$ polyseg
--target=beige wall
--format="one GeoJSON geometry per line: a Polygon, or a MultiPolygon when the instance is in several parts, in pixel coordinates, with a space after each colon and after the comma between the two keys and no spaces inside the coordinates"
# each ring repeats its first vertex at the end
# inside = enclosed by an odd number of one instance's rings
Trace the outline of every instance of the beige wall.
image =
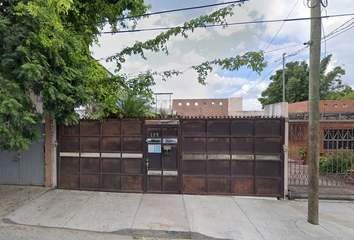
{"type": "Polygon", "coordinates": [[[263,111],[234,111],[232,115],[228,115],[230,116],[251,117],[257,116],[261,116],[263,115],[263,111]]]}
{"type": "Polygon", "coordinates": [[[175,113],[179,116],[188,116],[192,117],[197,116],[228,116],[228,99],[174,99],[173,102],[173,110],[177,112],[175,113]]]}
{"type": "Polygon", "coordinates": [[[242,111],[242,106],[243,102],[241,97],[232,97],[228,98],[228,116],[237,116],[239,115],[238,112],[242,111]]]}

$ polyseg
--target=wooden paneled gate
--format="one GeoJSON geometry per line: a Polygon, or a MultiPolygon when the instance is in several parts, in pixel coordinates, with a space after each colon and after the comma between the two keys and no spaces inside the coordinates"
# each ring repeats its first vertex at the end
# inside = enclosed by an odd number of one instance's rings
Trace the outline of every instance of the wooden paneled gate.
{"type": "Polygon", "coordinates": [[[284,173],[283,154],[284,118],[181,118],[176,119],[145,120],[137,119],[109,120],[102,122],[87,120],[82,120],[79,125],[71,126],[59,126],[58,187],[65,189],[74,189],[128,192],[181,193],[192,194],[217,194],[284,197],[284,173]]]}

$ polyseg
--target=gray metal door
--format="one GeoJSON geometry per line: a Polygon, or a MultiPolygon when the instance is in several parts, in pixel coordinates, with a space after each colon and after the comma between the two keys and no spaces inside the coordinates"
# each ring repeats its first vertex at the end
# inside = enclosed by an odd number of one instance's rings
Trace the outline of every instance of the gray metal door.
{"type": "Polygon", "coordinates": [[[2,153],[0,153],[0,184],[9,184],[32,185],[44,185],[45,181],[45,169],[44,146],[44,124],[37,126],[37,130],[41,133],[41,137],[36,144],[31,144],[29,150],[24,150],[20,152],[9,152],[5,151],[2,153]]]}

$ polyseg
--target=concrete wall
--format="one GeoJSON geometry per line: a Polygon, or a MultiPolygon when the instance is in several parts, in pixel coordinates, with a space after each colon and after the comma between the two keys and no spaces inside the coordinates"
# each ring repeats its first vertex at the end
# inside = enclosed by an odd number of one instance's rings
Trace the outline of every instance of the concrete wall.
{"type": "Polygon", "coordinates": [[[228,99],[174,99],[173,102],[173,110],[176,111],[177,115],[180,116],[216,116],[227,116],[228,114],[228,99]]]}
{"type": "Polygon", "coordinates": [[[243,116],[245,115],[240,115],[240,113],[242,110],[243,101],[241,97],[232,97],[228,98],[228,116],[243,116]]]}
{"type": "Polygon", "coordinates": [[[263,110],[263,116],[272,117],[283,117],[288,118],[288,110],[289,106],[287,102],[278,103],[269,105],[266,105],[263,110]]]}

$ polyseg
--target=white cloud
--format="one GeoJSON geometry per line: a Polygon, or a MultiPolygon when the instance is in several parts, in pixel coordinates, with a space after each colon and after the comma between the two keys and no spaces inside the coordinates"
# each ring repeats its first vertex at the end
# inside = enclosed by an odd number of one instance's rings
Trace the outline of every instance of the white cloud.
{"type": "Polygon", "coordinates": [[[229,49],[233,52],[239,50],[239,51],[243,51],[244,50],[246,46],[245,42],[241,42],[234,48],[229,49]]]}
{"type": "MultiPolygon", "coordinates": [[[[204,61],[233,56],[249,51],[257,51],[268,47],[268,51],[279,49],[265,54],[269,67],[265,69],[260,77],[253,73],[247,78],[249,70],[241,70],[235,73],[228,73],[222,72],[216,68],[207,80],[209,84],[202,87],[197,81],[197,74],[191,69],[182,75],[163,82],[157,78],[157,85],[152,89],[157,92],[173,92],[173,98],[210,98],[236,96],[243,96],[244,110],[259,110],[261,106],[257,99],[269,84],[269,77],[274,74],[273,68],[279,63],[274,61],[281,59],[284,52],[288,55],[303,47],[303,43],[310,39],[310,21],[300,21],[242,25],[229,27],[225,29],[217,28],[198,29],[193,33],[188,33],[189,38],[185,39],[180,36],[172,36],[167,44],[170,53],[169,57],[161,53],[146,53],[148,60],[143,60],[138,56],[129,57],[123,67],[123,71],[135,73],[148,69],[159,71],[174,69],[185,69],[192,64],[199,64],[204,61]],[[263,78],[265,79],[258,84],[254,84],[263,78]],[[296,47],[285,48],[296,44],[296,47]]],[[[246,2],[242,7],[236,7],[234,16],[228,18],[228,22],[242,22],[258,20],[286,19],[297,0],[280,1],[276,0],[254,0],[246,2]]],[[[346,71],[346,75],[342,77],[344,83],[354,87],[354,61],[351,40],[354,36],[354,31],[350,30],[322,44],[322,54],[333,54],[332,60],[328,68],[329,70],[336,66],[342,66],[346,71]]],[[[120,51],[123,47],[133,45],[135,41],[144,41],[155,37],[160,31],[129,33],[110,35],[103,35],[99,39],[101,47],[95,46],[91,48],[94,57],[98,59],[120,51]]],[[[177,26],[191,18],[210,13],[211,9],[206,8],[197,10],[157,15],[139,22],[138,28],[148,28],[177,26]]],[[[176,1],[168,1],[146,0],[147,4],[151,3],[153,7],[152,12],[163,10],[208,4],[204,1],[198,0],[194,2],[184,0],[176,1]]],[[[354,6],[351,0],[342,0],[340,4],[330,2],[323,14],[331,15],[354,12],[354,6]]],[[[352,17],[338,17],[334,18],[323,19],[324,33],[329,33],[350,19],[352,17]]],[[[299,0],[289,18],[310,17],[310,9],[303,5],[303,1],[299,0]]],[[[307,50],[294,57],[286,59],[285,61],[308,60],[309,51],[307,50]]],[[[108,63],[100,62],[110,70],[114,71],[115,63],[108,63]]],[[[281,64],[277,69],[282,68],[281,64]]]]}
{"type": "Polygon", "coordinates": [[[210,29],[203,28],[199,28],[201,29],[197,29],[193,32],[195,33],[189,34],[189,39],[191,40],[198,41],[207,40],[212,37],[212,35],[209,30],[210,29]]]}
{"type": "Polygon", "coordinates": [[[199,64],[204,61],[206,60],[206,58],[197,53],[193,50],[192,51],[187,53],[188,54],[184,54],[183,58],[183,62],[187,64],[199,64]]]}

